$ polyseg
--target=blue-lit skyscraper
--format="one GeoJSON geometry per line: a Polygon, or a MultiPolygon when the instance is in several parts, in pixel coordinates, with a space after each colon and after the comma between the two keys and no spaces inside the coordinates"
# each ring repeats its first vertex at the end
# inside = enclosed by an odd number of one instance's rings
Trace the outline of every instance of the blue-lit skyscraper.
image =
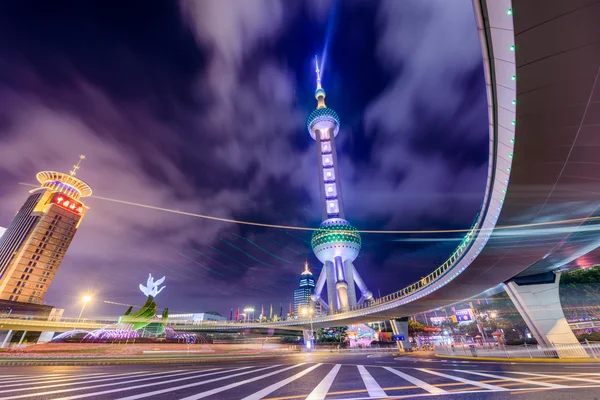
{"type": "Polygon", "coordinates": [[[306,262],[304,266],[304,270],[301,275],[299,282],[299,288],[294,290],[293,309],[295,315],[300,315],[302,308],[310,306],[311,295],[313,294],[315,287],[315,279],[313,275],[310,271],[308,267],[308,262],[306,262]]]}
{"type": "Polygon", "coordinates": [[[317,87],[315,94],[317,101],[317,108],[308,116],[307,127],[310,135],[316,142],[318,173],[321,203],[321,211],[323,221],[318,229],[314,231],[311,242],[313,252],[323,264],[312,298],[314,305],[318,303],[330,312],[340,311],[372,299],[372,294],[367,288],[364,282],[353,264],[358,255],[361,248],[361,239],[358,232],[345,218],[335,139],[339,132],[340,120],[336,112],[325,105],[326,93],[322,87],[319,66],[316,61],[317,87]],[[322,293],[327,283],[327,303],[322,297],[322,293]],[[362,294],[357,302],[356,285],[362,294]]]}

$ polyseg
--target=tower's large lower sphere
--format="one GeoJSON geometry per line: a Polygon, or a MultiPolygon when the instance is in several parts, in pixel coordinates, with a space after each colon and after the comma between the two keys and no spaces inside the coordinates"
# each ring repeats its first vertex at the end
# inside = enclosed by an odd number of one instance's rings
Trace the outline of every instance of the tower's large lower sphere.
{"type": "Polygon", "coordinates": [[[357,257],[361,248],[361,239],[357,230],[346,220],[339,218],[331,218],[322,222],[319,228],[313,232],[311,243],[313,251],[319,260],[323,263],[327,261],[333,261],[335,257],[341,257],[343,261],[350,260],[354,261],[357,257]]]}

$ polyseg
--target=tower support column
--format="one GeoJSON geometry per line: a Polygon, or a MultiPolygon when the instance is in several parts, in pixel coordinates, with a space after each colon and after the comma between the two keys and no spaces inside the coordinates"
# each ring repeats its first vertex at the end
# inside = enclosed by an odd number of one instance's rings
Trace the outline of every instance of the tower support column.
{"type": "Polygon", "coordinates": [[[337,298],[337,294],[335,286],[336,281],[335,277],[334,268],[333,262],[329,261],[324,262],[324,267],[326,271],[326,278],[327,290],[329,309],[329,313],[332,313],[337,310],[338,306],[337,298]]]}
{"type": "Polygon", "coordinates": [[[560,303],[559,290],[560,273],[551,272],[532,276],[517,278],[505,284],[504,288],[511,300],[526,323],[529,329],[539,344],[548,347],[555,347],[559,358],[580,357],[588,357],[587,353],[579,343],[572,331],[565,317],[560,303]]]}
{"type": "Polygon", "coordinates": [[[354,274],[354,268],[353,264],[351,260],[345,260],[344,265],[346,281],[348,285],[348,302],[350,307],[355,307],[357,303],[355,283],[354,274]]]}
{"type": "Polygon", "coordinates": [[[409,339],[408,330],[408,323],[409,317],[401,317],[403,318],[394,319],[390,320],[392,328],[393,334],[399,336],[401,340],[396,340],[396,343],[400,352],[404,352],[411,351],[412,347],[409,339]]]}
{"type": "Polygon", "coordinates": [[[344,267],[341,256],[337,256],[334,260],[337,279],[336,280],[336,286],[339,303],[339,308],[343,310],[347,309],[349,305],[348,296],[348,283],[347,283],[344,271],[344,267]]]}

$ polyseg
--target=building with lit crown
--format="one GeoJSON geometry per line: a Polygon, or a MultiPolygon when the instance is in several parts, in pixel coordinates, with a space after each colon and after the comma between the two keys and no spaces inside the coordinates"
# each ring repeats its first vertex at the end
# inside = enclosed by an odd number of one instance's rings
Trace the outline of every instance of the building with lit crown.
{"type": "Polygon", "coordinates": [[[319,185],[320,191],[322,222],[319,228],[313,232],[311,243],[314,254],[323,264],[312,298],[313,305],[317,303],[330,312],[341,311],[370,300],[372,296],[353,263],[357,257],[361,248],[361,239],[359,233],[345,218],[335,139],[339,132],[340,120],[336,112],[325,104],[326,93],[322,87],[319,66],[316,61],[317,87],[315,94],[317,108],[310,113],[307,122],[308,131],[316,143],[319,185]],[[327,303],[322,297],[324,286],[327,285],[327,303]],[[357,301],[356,286],[360,292],[360,297],[357,301]]]}
{"type": "Polygon", "coordinates": [[[315,287],[315,279],[308,267],[308,261],[304,265],[304,269],[301,275],[299,282],[299,287],[294,290],[293,297],[293,310],[295,315],[300,315],[302,308],[306,307],[310,307],[311,303],[311,295],[313,294],[315,287]]]}
{"type": "Polygon", "coordinates": [[[0,300],[41,304],[47,291],[88,208],[82,201],[83,198],[91,195],[92,191],[89,185],[75,176],[81,161],[86,158],[82,155],[70,174],[52,171],[44,171],[37,174],[37,179],[40,184],[38,188],[31,190],[29,196],[21,207],[0,239],[0,300]]]}

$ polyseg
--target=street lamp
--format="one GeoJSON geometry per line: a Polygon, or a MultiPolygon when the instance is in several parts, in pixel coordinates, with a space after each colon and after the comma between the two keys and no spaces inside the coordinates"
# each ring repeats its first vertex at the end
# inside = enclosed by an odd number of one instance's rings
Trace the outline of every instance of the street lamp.
{"type": "Polygon", "coordinates": [[[246,314],[247,318],[250,312],[251,314],[252,312],[252,319],[254,319],[254,309],[255,308],[249,307],[243,310],[246,314]]]}
{"type": "Polygon", "coordinates": [[[77,322],[80,322],[83,312],[88,302],[90,302],[92,298],[88,295],[86,295],[82,297],[83,303],[80,313],[78,317],[77,322]]]}

